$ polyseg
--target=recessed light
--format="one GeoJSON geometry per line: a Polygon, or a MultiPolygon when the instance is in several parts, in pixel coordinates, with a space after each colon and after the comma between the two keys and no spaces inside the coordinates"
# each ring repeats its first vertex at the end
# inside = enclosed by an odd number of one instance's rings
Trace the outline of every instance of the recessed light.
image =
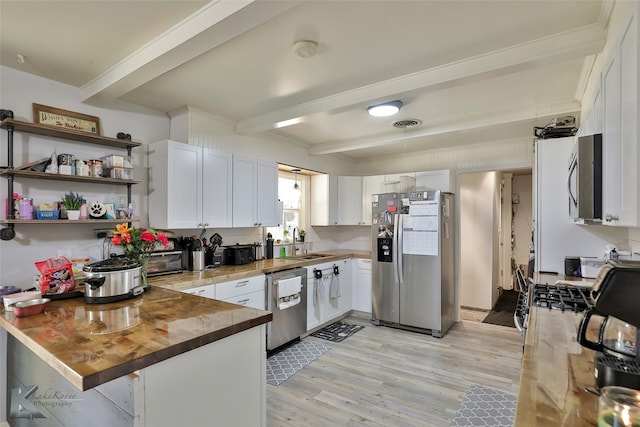
{"type": "Polygon", "coordinates": [[[401,100],[396,100],[380,104],[375,105],[367,108],[368,113],[372,116],[379,117],[385,117],[393,115],[398,113],[403,104],[401,100]]]}

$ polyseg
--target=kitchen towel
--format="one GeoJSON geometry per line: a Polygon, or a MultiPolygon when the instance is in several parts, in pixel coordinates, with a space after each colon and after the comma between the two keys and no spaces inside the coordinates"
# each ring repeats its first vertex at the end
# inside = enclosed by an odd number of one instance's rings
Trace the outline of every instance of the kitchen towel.
{"type": "Polygon", "coordinates": [[[301,284],[301,276],[297,276],[289,279],[282,279],[278,281],[278,308],[281,310],[294,306],[300,303],[301,298],[300,294],[302,285],[301,284]]]}
{"type": "Polygon", "coordinates": [[[341,296],[340,285],[339,276],[334,273],[332,276],[331,284],[330,285],[329,298],[332,299],[336,299],[340,297],[341,296]]]}
{"type": "Polygon", "coordinates": [[[325,297],[324,280],[323,278],[316,278],[318,277],[314,278],[314,288],[313,303],[314,305],[318,305],[325,297]]]}

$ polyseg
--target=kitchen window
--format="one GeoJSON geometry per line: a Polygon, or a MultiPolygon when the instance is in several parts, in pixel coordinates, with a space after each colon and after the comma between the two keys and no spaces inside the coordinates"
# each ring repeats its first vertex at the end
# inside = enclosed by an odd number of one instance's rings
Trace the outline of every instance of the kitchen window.
{"type": "Polygon", "coordinates": [[[285,171],[279,171],[278,176],[278,197],[283,205],[283,214],[282,223],[277,227],[267,227],[267,232],[271,233],[274,239],[284,242],[290,242],[293,238],[293,229],[296,228],[296,238],[299,239],[299,231],[306,228],[307,220],[306,210],[309,184],[309,178],[307,175],[297,174],[285,171]]]}

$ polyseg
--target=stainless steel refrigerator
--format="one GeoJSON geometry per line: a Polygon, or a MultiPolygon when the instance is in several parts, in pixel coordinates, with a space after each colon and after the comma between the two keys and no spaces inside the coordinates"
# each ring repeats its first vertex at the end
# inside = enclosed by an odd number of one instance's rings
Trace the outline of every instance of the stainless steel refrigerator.
{"type": "Polygon", "coordinates": [[[442,337],[455,321],[455,221],[454,194],[434,190],[403,193],[389,193],[372,195],[372,324],[390,326],[430,333],[436,337],[442,337]]]}

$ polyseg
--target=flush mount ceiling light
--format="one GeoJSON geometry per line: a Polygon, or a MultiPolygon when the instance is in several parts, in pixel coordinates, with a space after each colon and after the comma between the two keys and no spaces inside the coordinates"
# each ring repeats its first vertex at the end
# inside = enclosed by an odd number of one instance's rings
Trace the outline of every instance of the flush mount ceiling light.
{"type": "Polygon", "coordinates": [[[371,106],[367,108],[369,115],[377,117],[385,117],[393,115],[398,113],[403,104],[401,100],[397,100],[371,106]]]}
{"type": "Polygon", "coordinates": [[[304,58],[311,58],[315,56],[317,52],[317,43],[313,41],[307,40],[299,40],[294,43],[292,49],[295,54],[299,57],[304,58]]]}

